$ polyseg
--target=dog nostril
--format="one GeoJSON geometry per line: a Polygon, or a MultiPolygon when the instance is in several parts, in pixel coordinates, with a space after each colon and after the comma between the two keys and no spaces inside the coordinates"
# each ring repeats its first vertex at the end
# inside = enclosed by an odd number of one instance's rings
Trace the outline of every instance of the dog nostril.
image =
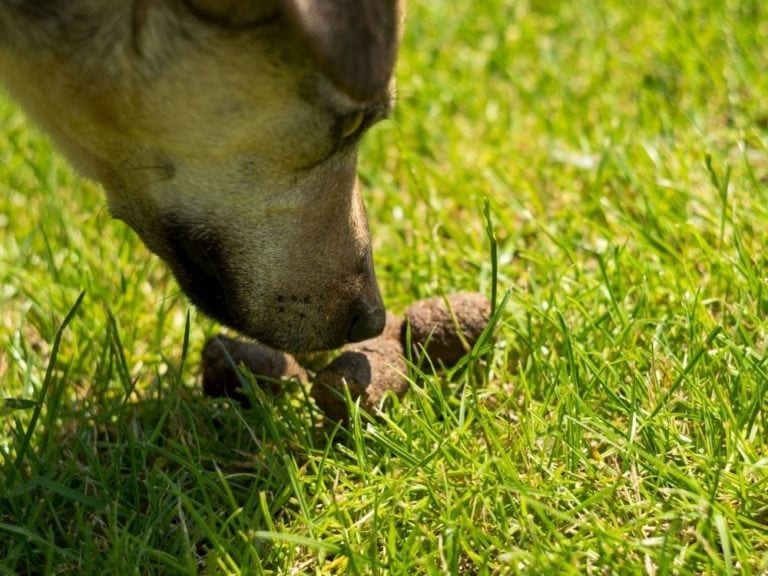
{"type": "Polygon", "coordinates": [[[383,331],[386,319],[385,311],[383,306],[379,305],[365,310],[360,310],[352,316],[349,332],[347,338],[349,342],[357,342],[372,338],[378,335],[383,331]]]}

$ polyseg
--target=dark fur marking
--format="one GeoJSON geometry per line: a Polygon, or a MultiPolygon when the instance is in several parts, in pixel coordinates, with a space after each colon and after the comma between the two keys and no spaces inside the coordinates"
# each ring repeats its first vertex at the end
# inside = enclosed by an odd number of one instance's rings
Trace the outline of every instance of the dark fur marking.
{"type": "Polygon", "coordinates": [[[170,249],[170,256],[167,260],[177,280],[191,301],[205,313],[225,324],[237,328],[238,324],[226,295],[233,291],[226,280],[229,276],[223,266],[223,247],[216,234],[200,225],[180,222],[177,218],[164,218],[164,230],[167,243],[170,249]]]}

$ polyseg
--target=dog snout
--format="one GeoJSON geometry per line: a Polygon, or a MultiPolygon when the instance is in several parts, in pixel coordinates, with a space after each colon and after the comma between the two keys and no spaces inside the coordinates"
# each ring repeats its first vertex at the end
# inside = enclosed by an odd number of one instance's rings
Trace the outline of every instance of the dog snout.
{"type": "Polygon", "coordinates": [[[380,334],[384,328],[386,317],[384,306],[378,293],[372,302],[358,302],[353,305],[349,329],[347,336],[348,342],[357,342],[372,338],[380,334]]]}

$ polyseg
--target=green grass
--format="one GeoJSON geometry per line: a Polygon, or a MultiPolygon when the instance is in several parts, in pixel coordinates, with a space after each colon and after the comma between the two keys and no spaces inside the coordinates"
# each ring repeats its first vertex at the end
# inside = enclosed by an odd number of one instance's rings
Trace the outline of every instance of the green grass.
{"type": "Polygon", "coordinates": [[[496,263],[499,299],[509,293],[490,352],[472,354],[462,369],[438,377],[413,371],[411,392],[376,422],[359,413],[345,429],[327,425],[299,388],[273,398],[258,392],[248,412],[201,397],[198,362],[202,342],[218,328],[190,309],[166,271],[124,226],[108,218],[100,190],[74,176],[12,104],[0,102],[0,396],[10,399],[0,406],[0,574],[649,574],[768,574],[768,42],[768,6],[762,1],[559,2],[555,0],[452,2],[413,3],[398,72],[400,99],[394,118],[374,129],[365,142],[361,167],[372,223],[378,272],[386,302],[398,312],[417,298],[468,289],[491,293],[496,263]],[[486,197],[498,246],[494,263],[483,213],[486,197]]]}

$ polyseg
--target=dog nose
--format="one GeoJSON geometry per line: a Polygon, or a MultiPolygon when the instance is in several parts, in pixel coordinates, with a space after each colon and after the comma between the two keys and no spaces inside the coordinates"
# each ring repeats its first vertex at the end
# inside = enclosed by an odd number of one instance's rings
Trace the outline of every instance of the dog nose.
{"type": "Polygon", "coordinates": [[[354,310],[351,319],[347,340],[350,342],[357,342],[372,338],[378,335],[383,331],[386,320],[386,315],[384,306],[380,299],[373,303],[363,304],[358,304],[354,310]]]}

